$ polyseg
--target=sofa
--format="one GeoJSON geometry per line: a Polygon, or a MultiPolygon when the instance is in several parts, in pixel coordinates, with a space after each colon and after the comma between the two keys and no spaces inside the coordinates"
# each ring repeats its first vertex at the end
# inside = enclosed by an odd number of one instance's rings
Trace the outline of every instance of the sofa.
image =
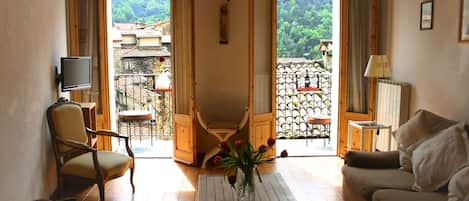
{"type": "MultiPolygon", "coordinates": [[[[469,201],[469,185],[468,178],[469,174],[468,144],[460,143],[460,145],[447,145],[450,149],[460,146],[461,153],[448,152],[438,144],[446,144],[445,136],[457,136],[448,131],[454,132],[457,122],[445,119],[427,111],[419,111],[416,115],[393,134],[398,144],[398,151],[380,152],[370,152],[350,151],[345,154],[344,159],[345,164],[342,169],[343,179],[343,195],[344,201],[465,201],[469,201]],[[420,135],[419,139],[412,139],[414,143],[407,143],[408,147],[402,148],[401,146],[406,143],[398,141],[404,139],[410,142],[408,135],[415,135],[420,135]],[[443,156],[441,160],[435,159],[438,153],[452,153],[450,157],[443,156]],[[432,184],[434,178],[440,178],[439,185],[432,184]],[[423,129],[429,135],[420,133],[415,128],[423,129]],[[404,160],[406,154],[409,155],[410,162],[404,160]],[[462,156],[462,160],[458,160],[453,155],[462,156]],[[429,164],[432,160],[440,165],[429,164]],[[428,171],[430,176],[420,173],[428,171]],[[447,165],[454,159],[454,165],[447,165]],[[437,176],[440,170],[444,176],[437,176]],[[408,166],[412,169],[407,169],[402,166],[408,166]],[[410,154],[402,152],[410,150],[410,154]],[[435,167],[442,166],[441,170],[435,167]],[[432,142],[438,139],[438,143],[432,142]],[[411,134],[403,133],[404,132],[410,132],[411,134]],[[405,163],[414,163],[406,165],[405,163]],[[429,177],[424,179],[420,177],[429,177]]],[[[469,141],[469,126],[462,124],[460,133],[462,140],[453,140],[456,144],[460,141],[469,141]]]]}

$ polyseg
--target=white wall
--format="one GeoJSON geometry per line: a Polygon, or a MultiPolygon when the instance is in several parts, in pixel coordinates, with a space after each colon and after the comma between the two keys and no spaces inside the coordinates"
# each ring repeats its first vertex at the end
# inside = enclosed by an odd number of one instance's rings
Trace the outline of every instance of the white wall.
{"type": "Polygon", "coordinates": [[[0,10],[0,38],[2,39],[0,47],[0,125],[1,131],[0,150],[0,200],[16,201],[24,201],[42,198],[47,198],[56,187],[54,158],[52,153],[46,118],[46,108],[53,103],[56,97],[56,91],[53,74],[55,65],[58,65],[60,56],[66,56],[66,41],[65,0],[8,0],[1,3],[0,10]]]}
{"type": "Polygon", "coordinates": [[[450,118],[469,122],[469,43],[463,44],[458,42],[460,0],[434,0],[434,30],[419,31],[420,6],[421,0],[381,0],[384,5],[382,11],[383,26],[381,30],[381,41],[384,53],[387,53],[390,57],[394,80],[408,82],[412,84],[411,99],[411,115],[419,108],[430,110],[450,118]]]}
{"type": "MultiPolygon", "coordinates": [[[[219,7],[223,1],[203,0],[197,0],[194,6],[195,17],[194,22],[195,30],[195,78],[196,84],[195,88],[196,106],[199,107],[204,118],[208,121],[216,120],[219,121],[239,121],[242,117],[244,109],[248,104],[248,17],[248,0],[242,0],[230,1],[228,13],[229,17],[229,31],[229,44],[219,44],[219,7]]],[[[199,132],[199,152],[205,151],[216,143],[215,138],[205,134],[205,132],[199,132]]]]}

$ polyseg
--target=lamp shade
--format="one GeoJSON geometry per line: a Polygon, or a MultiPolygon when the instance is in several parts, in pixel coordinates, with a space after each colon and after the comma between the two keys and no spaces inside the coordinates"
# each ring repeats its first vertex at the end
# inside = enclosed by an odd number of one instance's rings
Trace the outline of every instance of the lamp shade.
{"type": "Polygon", "coordinates": [[[368,62],[366,70],[364,75],[365,77],[369,77],[386,78],[391,77],[391,72],[390,67],[387,56],[385,55],[371,55],[368,62]]]}

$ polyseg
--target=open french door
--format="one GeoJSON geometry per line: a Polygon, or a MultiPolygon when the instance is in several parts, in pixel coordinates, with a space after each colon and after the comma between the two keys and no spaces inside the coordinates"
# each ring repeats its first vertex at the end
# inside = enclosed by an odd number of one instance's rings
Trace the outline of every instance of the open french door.
{"type": "MultiPolygon", "coordinates": [[[[370,54],[377,54],[377,0],[341,0],[340,10],[341,14],[340,24],[340,54],[339,115],[338,134],[339,136],[337,154],[342,157],[347,150],[348,121],[368,121],[374,119],[375,109],[375,94],[376,80],[363,77],[364,71],[370,54]],[[361,109],[356,109],[351,102],[356,99],[351,99],[351,96],[360,96],[355,98],[363,101],[361,109]],[[361,88],[364,93],[358,95],[353,93],[353,91],[361,88]],[[357,33],[367,33],[363,36],[357,36],[357,33]],[[359,24],[364,25],[364,27],[355,27],[359,24]],[[362,53],[357,55],[357,51],[362,53]]],[[[352,130],[352,148],[361,146],[359,138],[359,134],[358,130],[352,130]]],[[[367,134],[364,140],[365,146],[365,150],[371,150],[371,136],[367,134]]]]}
{"type": "Polygon", "coordinates": [[[174,93],[173,97],[174,135],[173,141],[174,143],[173,150],[175,160],[186,164],[196,165],[196,149],[197,145],[196,141],[194,103],[194,56],[193,25],[193,6],[194,0],[172,0],[171,5],[171,14],[172,38],[173,46],[172,44],[173,86],[174,93]]]}
{"type": "MultiPolygon", "coordinates": [[[[96,103],[96,125],[97,129],[111,129],[110,120],[109,82],[108,65],[107,34],[107,25],[106,0],[68,0],[67,3],[69,56],[92,56],[92,88],[87,90],[73,91],[70,95],[72,100],[78,102],[92,102],[96,103]]],[[[97,148],[101,150],[111,150],[111,138],[98,135],[97,148]]]]}
{"type": "MultiPolygon", "coordinates": [[[[275,73],[276,63],[276,0],[263,1],[255,0],[249,0],[249,109],[249,135],[250,143],[256,148],[263,144],[265,145],[269,137],[276,138],[275,125],[275,110],[276,92],[275,87],[276,77],[275,73]]],[[[274,147],[264,156],[269,157],[274,157],[276,152],[274,147]]]]}

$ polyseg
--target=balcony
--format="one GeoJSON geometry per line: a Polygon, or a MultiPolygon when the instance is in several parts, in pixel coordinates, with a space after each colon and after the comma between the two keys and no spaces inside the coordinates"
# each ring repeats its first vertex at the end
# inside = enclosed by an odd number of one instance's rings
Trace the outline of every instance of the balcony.
{"type": "MultiPolygon", "coordinates": [[[[276,88],[277,92],[276,119],[276,131],[279,145],[288,149],[299,149],[302,145],[305,153],[310,153],[312,148],[317,150],[313,152],[323,153],[332,149],[330,143],[331,93],[332,77],[331,70],[319,61],[284,61],[280,60],[277,65],[277,77],[276,88]],[[297,139],[305,139],[303,141],[297,139]]],[[[121,134],[130,136],[132,145],[137,155],[146,157],[163,156],[168,157],[172,156],[172,139],[173,135],[172,128],[172,95],[171,90],[156,90],[157,80],[160,74],[137,74],[115,74],[114,84],[116,92],[116,105],[117,117],[125,111],[145,111],[148,118],[139,121],[131,122],[117,118],[118,129],[121,134]]]]}
{"type": "MultiPolygon", "coordinates": [[[[172,101],[170,89],[158,89],[157,84],[160,74],[116,74],[114,78],[117,124],[119,133],[130,137],[130,142],[137,156],[144,157],[168,157],[172,156],[172,101]]],[[[116,142],[118,149],[124,149],[122,142],[116,142]]]]}

